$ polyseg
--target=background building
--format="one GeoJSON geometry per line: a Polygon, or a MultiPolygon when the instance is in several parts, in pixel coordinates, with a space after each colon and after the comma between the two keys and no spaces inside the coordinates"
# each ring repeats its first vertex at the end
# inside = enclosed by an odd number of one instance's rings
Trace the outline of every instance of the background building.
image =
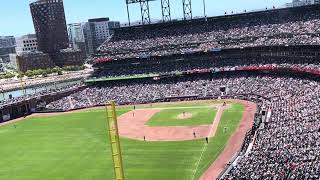
{"type": "Polygon", "coordinates": [[[2,62],[5,63],[9,62],[9,54],[14,53],[15,53],[15,49],[16,43],[14,36],[0,36],[0,59],[2,59],[2,62]]]}
{"type": "Polygon", "coordinates": [[[84,55],[86,55],[85,44],[85,40],[83,32],[83,24],[79,23],[75,23],[73,24],[68,24],[68,29],[69,43],[71,48],[76,50],[80,50],[83,54],[84,55]]]}
{"type": "Polygon", "coordinates": [[[53,68],[55,65],[48,54],[37,51],[35,52],[26,52],[21,54],[16,57],[16,65],[18,70],[22,72],[27,72],[25,71],[39,69],[53,68]]]}
{"type": "MultiPolygon", "coordinates": [[[[23,71],[24,70],[19,68],[21,67],[25,67],[30,66],[28,67],[30,68],[39,64],[39,62],[37,63],[32,63],[32,60],[30,60],[31,57],[35,59],[34,57],[38,54],[41,56],[42,56],[43,53],[40,52],[36,49],[38,48],[37,43],[37,39],[35,34],[29,34],[22,36],[15,39],[16,40],[16,44],[15,51],[17,53],[12,53],[8,55],[9,59],[9,61],[7,65],[19,71],[23,71]],[[25,64],[23,64],[22,59],[25,58],[26,58],[25,64]],[[32,55],[28,56],[27,53],[32,53],[32,55]],[[21,65],[19,64],[20,62],[21,64],[21,65]]],[[[43,57],[38,57],[41,59],[43,57]]],[[[41,67],[43,66],[38,66],[41,67]]],[[[28,69],[28,68],[24,68],[27,69],[28,69]]]]}
{"type": "Polygon", "coordinates": [[[84,59],[83,52],[79,51],[81,50],[74,49],[68,48],[70,49],[64,49],[60,51],[61,52],[56,54],[56,55],[57,56],[52,58],[57,60],[59,61],[55,61],[55,64],[60,67],[65,66],[69,66],[82,65],[83,63],[83,61],[82,60],[80,65],[79,63],[79,59],[84,59]]]}
{"type": "Polygon", "coordinates": [[[63,0],[39,0],[30,4],[31,13],[33,18],[34,26],[38,42],[38,50],[47,53],[54,53],[58,52],[62,49],[68,48],[68,37],[64,9],[63,0]]]}
{"type": "Polygon", "coordinates": [[[293,0],[292,3],[288,3],[287,2],[286,7],[292,7],[303,6],[307,5],[320,4],[320,0],[293,0]]]}
{"type": "Polygon", "coordinates": [[[86,51],[87,55],[91,55],[95,53],[97,48],[104,42],[112,36],[115,28],[119,28],[120,26],[120,22],[116,21],[110,21],[109,18],[98,18],[94,19],[89,19],[83,26],[83,32],[85,40],[86,46],[86,51]]]}
{"type": "Polygon", "coordinates": [[[0,36],[0,48],[7,47],[14,47],[16,44],[14,36],[0,36]]]}
{"type": "Polygon", "coordinates": [[[13,68],[17,70],[19,69],[17,59],[17,54],[9,54],[9,61],[8,65],[13,68]]]}
{"type": "Polygon", "coordinates": [[[25,52],[33,51],[37,51],[38,49],[37,39],[35,34],[30,34],[17,38],[16,39],[16,53],[19,54],[25,52]]]}
{"type": "MultiPolygon", "coordinates": [[[[63,2],[62,0],[38,0],[30,4],[30,8],[33,20],[35,30],[36,34],[37,43],[37,47],[38,51],[28,51],[32,48],[27,48],[27,52],[23,51],[22,55],[18,54],[17,59],[17,66],[20,71],[24,72],[28,70],[41,69],[52,68],[50,67],[58,66],[62,67],[68,65],[73,66],[77,65],[81,65],[85,62],[83,56],[79,50],[68,49],[69,47],[69,42],[63,2]]],[[[36,45],[35,43],[31,41],[32,45],[36,45]]],[[[24,47],[24,43],[20,46],[24,47]]]]}

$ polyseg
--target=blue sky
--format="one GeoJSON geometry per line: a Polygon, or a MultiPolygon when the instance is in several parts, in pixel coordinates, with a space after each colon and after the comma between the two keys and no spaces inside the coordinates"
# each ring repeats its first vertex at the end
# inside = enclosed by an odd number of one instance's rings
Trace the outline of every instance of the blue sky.
{"type": "MultiPolygon", "coordinates": [[[[104,17],[110,17],[111,20],[117,20],[123,23],[127,22],[127,17],[125,0],[64,0],[65,11],[66,15],[67,23],[84,22],[89,18],[104,17]]],[[[11,35],[18,36],[34,32],[33,24],[29,8],[29,3],[35,0],[1,0],[0,23],[0,35],[11,35]]],[[[224,14],[225,11],[230,12],[232,11],[237,12],[242,12],[244,9],[249,10],[263,9],[267,7],[271,8],[273,6],[280,7],[292,0],[216,0],[205,0],[206,4],[207,15],[212,16],[224,14]]],[[[182,0],[170,0],[172,17],[175,18],[183,18],[182,0]]],[[[150,2],[151,18],[154,19],[161,19],[161,9],[160,0],[150,2]]],[[[203,9],[202,0],[192,0],[192,4],[193,16],[203,16],[203,9]]],[[[132,21],[136,21],[140,20],[140,12],[139,5],[130,5],[131,19],[132,21]]]]}

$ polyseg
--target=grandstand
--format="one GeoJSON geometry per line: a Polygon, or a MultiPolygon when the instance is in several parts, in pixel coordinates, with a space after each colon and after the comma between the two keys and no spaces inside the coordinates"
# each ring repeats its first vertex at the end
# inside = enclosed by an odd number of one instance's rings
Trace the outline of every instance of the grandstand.
{"type": "Polygon", "coordinates": [[[111,39],[98,48],[98,56],[111,59],[144,58],[179,54],[183,53],[187,54],[199,52],[214,51],[218,48],[224,48],[222,49],[264,46],[307,45],[315,45],[319,44],[318,34],[319,18],[319,5],[309,6],[294,8],[279,9],[267,11],[240,14],[208,18],[198,19],[190,21],[182,21],[147,25],[143,26],[127,27],[119,29],[111,39]]]}
{"type": "Polygon", "coordinates": [[[236,99],[247,99],[258,104],[259,110],[253,129],[252,136],[246,139],[252,144],[252,148],[247,151],[243,151],[231,166],[223,173],[223,178],[228,179],[320,179],[320,173],[320,68],[320,30],[320,5],[307,6],[248,13],[200,19],[120,28],[111,39],[100,46],[94,60],[95,71],[91,79],[87,81],[87,86],[79,88],[66,96],[47,100],[47,108],[65,111],[104,105],[106,101],[113,100],[122,105],[144,104],[158,102],[227,98],[236,99]],[[270,112],[270,118],[265,118],[265,112],[270,112]]]}

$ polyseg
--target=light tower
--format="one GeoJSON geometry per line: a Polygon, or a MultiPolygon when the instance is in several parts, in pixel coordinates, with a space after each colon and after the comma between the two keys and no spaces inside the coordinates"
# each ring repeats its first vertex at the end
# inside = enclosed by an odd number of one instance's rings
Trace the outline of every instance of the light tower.
{"type": "Polygon", "coordinates": [[[170,4],[170,0],[161,0],[162,16],[163,22],[167,22],[171,21],[171,15],[170,4]]]}
{"type": "Polygon", "coordinates": [[[183,8],[184,20],[192,19],[192,9],[191,0],[182,0],[183,8]]]}
{"type": "Polygon", "coordinates": [[[151,20],[150,22],[150,15],[149,4],[149,0],[140,0],[140,2],[141,16],[142,22],[141,20],[142,24],[150,24],[151,20]]]}
{"type": "Polygon", "coordinates": [[[141,23],[144,24],[150,24],[151,20],[150,19],[150,13],[149,2],[152,1],[156,1],[154,0],[126,0],[127,10],[129,26],[131,25],[130,19],[129,6],[130,4],[134,4],[139,3],[140,5],[141,19],[141,23]]]}
{"type": "MultiPolygon", "coordinates": [[[[140,5],[141,20],[141,24],[146,25],[144,24],[149,24],[151,23],[150,14],[149,2],[153,1],[157,1],[155,0],[126,0],[127,11],[129,27],[131,24],[129,8],[129,5],[139,3],[140,5]]],[[[171,20],[171,15],[170,0],[161,0],[162,21],[163,22],[170,22],[171,20]]],[[[189,20],[193,18],[192,13],[192,9],[191,0],[182,0],[183,10],[183,14],[184,20],[189,20]]],[[[204,15],[205,13],[205,1],[203,0],[204,10],[204,15]]]]}

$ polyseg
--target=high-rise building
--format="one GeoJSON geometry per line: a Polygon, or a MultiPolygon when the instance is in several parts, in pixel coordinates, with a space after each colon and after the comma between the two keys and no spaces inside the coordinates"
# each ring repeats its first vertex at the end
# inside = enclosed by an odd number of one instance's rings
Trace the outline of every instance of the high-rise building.
{"type": "Polygon", "coordinates": [[[29,34],[16,38],[16,53],[19,54],[23,53],[24,52],[36,51],[38,50],[37,39],[35,34],[29,34]]]}
{"type": "Polygon", "coordinates": [[[62,49],[68,48],[68,40],[67,27],[65,17],[64,6],[62,0],[38,0],[30,4],[31,13],[33,18],[34,26],[38,42],[38,50],[47,53],[53,53],[58,52],[62,49]]]}
{"type": "Polygon", "coordinates": [[[87,55],[90,55],[95,53],[97,48],[104,42],[108,39],[113,35],[115,29],[120,27],[120,22],[114,21],[110,21],[109,18],[98,18],[94,19],[89,19],[83,26],[83,33],[85,38],[86,46],[86,51],[87,55]]]}
{"type": "Polygon", "coordinates": [[[51,67],[53,64],[60,67],[68,65],[82,65],[84,61],[83,56],[79,50],[75,50],[69,49],[69,42],[63,2],[63,0],[38,0],[30,4],[30,8],[34,24],[37,40],[38,48],[38,52],[27,53],[23,53],[23,55],[17,57],[20,71],[22,71],[40,68],[45,68],[45,66],[51,67]]]}
{"type": "Polygon", "coordinates": [[[68,24],[68,29],[69,43],[72,49],[79,50],[85,55],[86,51],[85,50],[85,40],[83,32],[83,28],[81,23],[75,23],[73,24],[68,24]]]}

